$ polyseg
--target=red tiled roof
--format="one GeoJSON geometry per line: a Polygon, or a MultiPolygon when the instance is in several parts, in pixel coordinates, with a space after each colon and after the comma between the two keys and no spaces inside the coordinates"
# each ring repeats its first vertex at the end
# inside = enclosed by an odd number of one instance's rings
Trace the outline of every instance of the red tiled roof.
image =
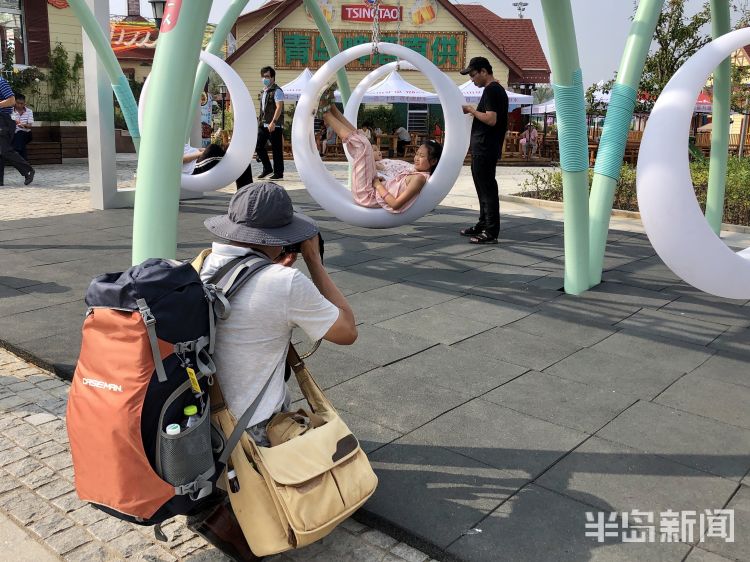
{"type": "Polygon", "coordinates": [[[532,20],[515,18],[502,18],[482,5],[455,4],[456,8],[467,18],[483,31],[485,35],[493,41],[497,47],[505,53],[524,71],[532,70],[550,72],[550,68],[536,33],[532,20]]]}

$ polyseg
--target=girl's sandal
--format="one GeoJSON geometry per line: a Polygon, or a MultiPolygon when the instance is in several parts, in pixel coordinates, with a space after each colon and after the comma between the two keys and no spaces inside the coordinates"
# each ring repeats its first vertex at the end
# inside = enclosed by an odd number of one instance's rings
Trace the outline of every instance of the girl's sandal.
{"type": "Polygon", "coordinates": [[[331,107],[335,100],[335,85],[332,85],[326,89],[321,96],[317,112],[316,114],[319,119],[322,119],[324,114],[330,111],[331,107]]]}

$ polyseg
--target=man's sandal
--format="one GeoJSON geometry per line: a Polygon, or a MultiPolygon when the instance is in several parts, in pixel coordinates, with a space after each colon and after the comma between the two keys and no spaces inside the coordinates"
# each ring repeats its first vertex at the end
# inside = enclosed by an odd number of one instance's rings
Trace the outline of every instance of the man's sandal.
{"type": "Polygon", "coordinates": [[[469,240],[469,244],[498,244],[498,240],[496,237],[492,237],[485,231],[483,231],[476,235],[477,236],[472,236],[469,240]]]}
{"type": "Polygon", "coordinates": [[[459,233],[463,236],[475,236],[481,233],[483,231],[475,226],[471,226],[460,230],[459,233]]]}

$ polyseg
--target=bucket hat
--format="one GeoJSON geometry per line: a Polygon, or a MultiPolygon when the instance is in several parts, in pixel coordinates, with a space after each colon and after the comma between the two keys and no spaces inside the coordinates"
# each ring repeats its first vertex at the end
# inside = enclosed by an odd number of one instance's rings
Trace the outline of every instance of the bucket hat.
{"type": "Polygon", "coordinates": [[[230,201],[227,214],[208,218],[203,222],[207,229],[219,238],[236,242],[272,246],[284,246],[299,243],[312,237],[320,231],[312,219],[294,210],[290,197],[282,187],[272,182],[250,184],[236,192],[230,201]]]}

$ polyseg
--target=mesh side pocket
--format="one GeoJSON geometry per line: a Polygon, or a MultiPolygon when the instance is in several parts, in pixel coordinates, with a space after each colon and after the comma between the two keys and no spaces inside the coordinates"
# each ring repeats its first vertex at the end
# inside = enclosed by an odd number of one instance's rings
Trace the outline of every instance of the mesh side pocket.
{"type": "Polygon", "coordinates": [[[207,403],[203,414],[197,424],[174,436],[161,432],[160,447],[162,478],[174,486],[180,486],[194,481],[198,476],[212,468],[214,464],[213,449],[211,435],[211,427],[209,415],[209,406],[207,403]]]}

